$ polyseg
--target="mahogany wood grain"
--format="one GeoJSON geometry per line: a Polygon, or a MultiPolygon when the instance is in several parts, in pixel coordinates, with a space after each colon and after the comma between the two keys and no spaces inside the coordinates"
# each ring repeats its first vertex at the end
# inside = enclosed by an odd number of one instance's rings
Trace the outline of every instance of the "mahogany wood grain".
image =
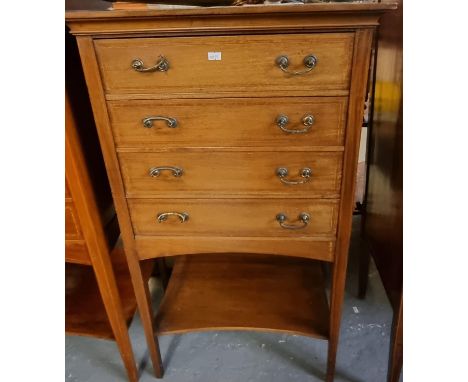
{"type": "Polygon", "coordinates": [[[166,334],[210,330],[250,330],[277,331],[328,339],[328,305],[321,268],[318,262],[302,259],[278,257],[274,256],[225,254],[217,255],[182,256],[177,258],[168,287],[155,320],[155,324],[158,334],[166,334]]]}
{"type": "Polygon", "coordinates": [[[302,237],[298,238],[290,237],[286,240],[281,237],[237,237],[191,236],[186,235],[182,236],[135,236],[136,246],[140,259],[148,259],[158,257],[172,256],[188,254],[212,253],[214,254],[232,252],[248,254],[266,254],[282,256],[294,256],[332,262],[334,259],[335,241],[335,237],[302,237]]]}
{"type": "Polygon", "coordinates": [[[104,87],[107,93],[150,93],[155,92],[170,93],[187,92],[198,93],[209,92],[215,88],[219,90],[227,89],[231,92],[243,92],[260,88],[274,92],[281,92],[282,90],[313,89],[343,90],[348,88],[352,54],[353,33],[325,33],[316,34],[249,36],[193,37],[168,38],[120,39],[104,39],[95,41],[95,47],[102,75],[104,87]],[[296,71],[304,69],[303,59],[312,53],[319,62],[307,75],[295,76],[283,72],[276,63],[277,56],[287,55],[290,61],[289,70],[296,71]],[[169,69],[165,72],[138,72],[133,69],[131,64],[134,59],[141,59],[147,68],[155,65],[161,54],[169,61],[169,69]],[[221,60],[208,60],[208,52],[221,52],[221,60]]]}
{"type": "Polygon", "coordinates": [[[128,200],[135,235],[174,236],[196,235],[216,237],[217,236],[285,237],[299,237],[324,236],[328,238],[335,235],[338,213],[338,200],[292,199],[217,199],[132,199],[128,200]],[[303,212],[310,214],[310,222],[302,229],[292,230],[282,228],[276,220],[276,214],[285,213],[289,219],[285,223],[297,226],[303,226],[302,222],[298,221],[298,215],[303,212]],[[169,217],[166,221],[159,223],[156,218],[160,213],[171,212],[188,213],[189,219],[183,223],[175,216],[169,217]]]}
{"type": "Polygon", "coordinates": [[[66,201],[65,206],[65,240],[76,240],[82,238],[81,231],[75,207],[73,201],[66,201]]]}
{"type": "Polygon", "coordinates": [[[205,198],[209,196],[226,197],[253,197],[336,198],[340,197],[342,157],[342,153],[285,152],[280,150],[264,152],[227,152],[211,150],[203,153],[196,152],[128,153],[119,153],[119,160],[128,198],[205,198]],[[184,170],[181,176],[174,176],[172,170],[161,170],[157,177],[150,175],[150,169],[159,166],[171,166],[184,170]],[[277,168],[287,168],[289,172],[285,179],[296,181],[308,181],[303,184],[284,184],[276,174],[277,168]],[[301,177],[300,170],[308,167],[313,171],[309,179],[301,177]]]}
{"type": "Polygon", "coordinates": [[[118,147],[220,147],[228,145],[232,147],[281,146],[303,147],[308,146],[343,146],[344,140],[347,106],[347,97],[322,97],[306,98],[302,97],[286,98],[274,98],[270,97],[253,99],[237,98],[143,101],[109,101],[108,106],[115,142],[118,147]],[[305,114],[312,114],[315,120],[309,131],[303,134],[287,134],[276,125],[276,119],[282,113],[289,118],[288,129],[305,129],[301,122],[305,114]],[[152,128],[145,128],[142,122],[144,118],[156,115],[177,118],[178,128],[168,128],[164,121],[155,121],[152,128]]]}
{"type": "Polygon", "coordinates": [[[335,261],[332,265],[332,277],[330,309],[330,338],[328,347],[327,382],[332,382],[334,378],[335,367],[343,300],[349,247],[354,206],[355,179],[356,175],[359,150],[359,145],[364,109],[364,104],[367,86],[367,78],[369,70],[371,48],[374,29],[361,29],[356,32],[350,93],[344,160],[340,207],[336,248],[335,261]]]}
{"type": "Polygon", "coordinates": [[[88,250],[86,243],[86,241],[81,239],[77,240],[67,239],[65,242],[65,261],[68,263],[80,264],[87,265],[91,265],[91,261],[89,257],[88,250]]]}
{"type": "Polygon", "coordinates": [[[159,347],[159,343],[153,329],[153,315],[151,309],[151,303],[148,285],[144,278],[134,245],[134,237],[127,205],[125,200],[123,183],[121,177],[106,108],[106,104],[92,38],[88,37],[78,37],[77,41],[83,66],[83,70],[88,87],[96,125],[115,204],[125,251],[140,315],[145,333],[147,343],[155,374],[158,378],[163,376],[163,367],[159,347]]]}
{"type": "Polygon", "coordinates": [[[68,183],[65,178],[65,200],[68,201],[70,201],[67,199],[71,199],[71,194],[69,188],[68,183]]]}

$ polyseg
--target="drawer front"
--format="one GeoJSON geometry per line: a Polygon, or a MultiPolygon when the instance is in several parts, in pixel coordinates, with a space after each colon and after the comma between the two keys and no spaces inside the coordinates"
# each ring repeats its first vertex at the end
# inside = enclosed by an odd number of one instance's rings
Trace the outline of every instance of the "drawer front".
{"type": "Polygon", "coordinates": [[[283,147],[288,146],[340,146],[344,144],[344,135],[347,106],[347,99],[343,97],[310,98],[293,97],[289,98],[259,98],[245,99],[239,98],[192,100],[136,101],[116,101],[108,102],[109,111],[115,142],[118,147],[133,146],[147,147],[164,145],[166,147],[213,147],[240,146],[244,147],[265,146],[283,147]],[[142,120],[152,117],[162,117],[176,120],[176,127],[170,127],[168,120],[160,119],[148,120],[146,128],[142,120]],[[303,125],[305,116],[313,116],[312,125],[303,125]],[[285,124],[278,121],[280,116],[286,116],[289,121],[285,124]]]}
{"type": "Polygon", "coordinates": [[[218,151],[202,152],[191,152],[120,153],[119,158],[126,190],[127,197],[156,197],[160,198],[189,197],[206,197],[210,195],[233,197],[237,195],[248,196],[317,197],[315,198],[332,197],[338,198],[341,184],[342,152],[323,152],[222,152],[218,151]]]}
{"type": "Polygon", "coordinates": [[[352,33],[319,33],[311,34],[236,36],[158,38],[104,39],[94,41],[106,93],[177,93],[267,91],[330,90],[345,90],[349,88],[354,36],[352,33]],[[142,68],[150,68],[161,62],[160,55],[167,61],[167,71],[156,70],[148,72],[137,72],[132,66],[136,59],[141,60],[142,68]],[[287,56],[289,66],[285,70],[292,72],[310,70],[302,75],[293,75],[282,70],[276,62],[279,56],[287,56]],[[316,65],[312,69],[304,65],[304,59],[311,55],[317,59],[316,65]]]}
{"type": "Polygon", "coordinates": [[[338,212],[338,200],[322,201],[303,199],[282,199],[278,200],[270,199],[194,199],[176,200],[154,199],[128,199],[134,232],[137,235],[164,235],[168,236],[181,235],[226,236],[276,237],[283,236],[297,237],[306,236],[335,236],[336,228],[338,212]],[[281,228],[276,216],[281,213],[285,215],[285,220],[281,223],[298,229],[281,228]],[[298,219],[299,215],[304,212],[310,216],[308,224],[298,219]],[[182,223],[184,214],[189,215],[182,223]],[[180,215],[167,215],[169,213],[176,213],[180,215]],[[162,221],[158,223],[158,216],[162,221]]]}

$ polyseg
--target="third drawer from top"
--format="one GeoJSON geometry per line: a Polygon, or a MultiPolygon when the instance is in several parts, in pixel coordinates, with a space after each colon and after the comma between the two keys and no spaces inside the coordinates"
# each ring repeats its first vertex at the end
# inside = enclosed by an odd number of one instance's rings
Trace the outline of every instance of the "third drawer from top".
{"type": "Polygon", "coordinates": [[[143,153],[137,152],[119,152],[119,158],[127,197],[145,197],[172,198],[195,197],[285,197],[322,198],[338,198],[341,186],[342,160],[343,152],[259,151],[179,150],[175,151],[143,153]]]}

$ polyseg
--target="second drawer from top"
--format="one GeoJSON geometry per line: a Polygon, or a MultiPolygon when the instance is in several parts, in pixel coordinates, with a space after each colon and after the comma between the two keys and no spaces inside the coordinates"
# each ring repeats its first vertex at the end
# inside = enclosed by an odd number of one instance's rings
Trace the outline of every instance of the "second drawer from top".
{"type": "Polygon", "coordinates": [[[108,106],[116,147],[143,147],[147,148],[176,147],[251,147],[268,146],[283,147],[292,146],[296,147],[315,146],[343,146],[347,108],[347,99],[343,97],[292,97],[288,98],[234,98],[212,99],[109,101],[108,106]]]}

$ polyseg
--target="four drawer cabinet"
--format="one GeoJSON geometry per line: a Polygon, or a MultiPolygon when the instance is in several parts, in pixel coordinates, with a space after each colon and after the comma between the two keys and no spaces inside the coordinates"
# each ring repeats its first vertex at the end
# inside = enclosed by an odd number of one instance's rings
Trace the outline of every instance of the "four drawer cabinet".
{"type": "Polygon", "coordinates": [[[353,206],[354,180],[373,33],[381,13],[393,6],[386,4],[325,4],[126,11],[71,11],[67,13],[68,25],[77,38],[135,290],[156,376],[162,377],[163,369],[156,335],[211,329],[263,330],[296,333],[329,341],[327,380],[333,380],[353,206]],[[142,281],[140,260],[175,255],[174,271],[154,323],[147,285],[142,281]],[[332,279],[330,302],[326,298],[321,262],[331,263],[332,279]]]}

